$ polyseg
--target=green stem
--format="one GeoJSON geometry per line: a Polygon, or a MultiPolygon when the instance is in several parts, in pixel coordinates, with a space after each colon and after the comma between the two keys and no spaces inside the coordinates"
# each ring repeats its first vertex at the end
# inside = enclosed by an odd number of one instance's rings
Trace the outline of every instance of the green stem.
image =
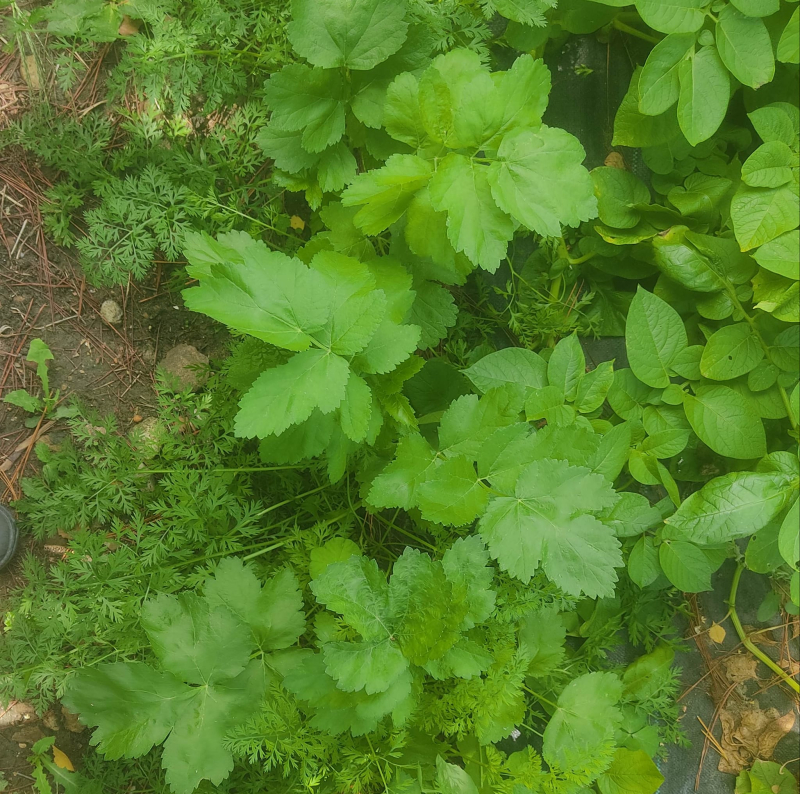
{"type": "Polygon", "coordinates": [[[642,32],[635,28],[626,24],[618,19],[615,19],[612,24],[614,28],[622,32],[640,39],[655,44],[657,44],[662,40],[658,38],[642,32]]]}
{"type": "Polygon", "coordinates": [[[364,734],[370,749],[372,757],[378,769],[382,782],[384,786],[384,791],[389,793],[389,788],[379,759],[373,747],[370,739],[368,734],[364,734]]]}
{"type": "MultiPolygon", "coordinates": [[[[216,468],[210,470],[214,472],[263,472],[289,470],[305,469],[309,467],[297,465],[297,466],[252,467],[216,468]]],[[[144,474],[167,474],[181,471],[187,471],[187,469],[142,469],[134,472],[135,475],[144,474]]]]}
{"type": "Polygon", "coordinates": [[[597,252],[591,252],[575,259],[567,257],[568,261],[571,265],[581,264],[593,258],[597,255],[597,252]]]}
{"type": "Polygon", "coordinates": [[[330,484],[325,484],[309,491],[300,494],[273,505],[257,513],[254,517],[260,517],[280,507],[284,506],[304,497],[317,493],[320,491],[330,487],[330,484]]]}
{"type": "Polygon", "coordinates": [[[733,578],[728,604],[730,609],[730,616],[739,638],[746,649],[767,666],[771,670],[787,685],[800,695],[800,684],[792,678],[770,658],[755,646],[744,631],[736,609],[736,597],[741,575],[745,567],[743,563],[739,562],[733,578]]]}
{"type": "Polygon", "coordinates": [[[552,701],[539,694],[527,687],[524,684],[521,688],[539,700],[547,705],[551,706],[552,708],[557,709],[558,705],[552,701]]]}

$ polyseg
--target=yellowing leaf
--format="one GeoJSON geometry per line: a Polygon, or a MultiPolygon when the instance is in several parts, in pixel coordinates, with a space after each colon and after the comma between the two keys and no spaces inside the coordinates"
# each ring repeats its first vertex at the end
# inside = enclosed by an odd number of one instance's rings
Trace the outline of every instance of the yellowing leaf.
{"type": "Polygon", "coordinates": [[[69,757],[64,752],[54,745],[52,748],[53,754],[53,759],[56,766],[71,772],[75,771],[74,766],[69,757]]]}
{"type": "Polygon", "coordinates": [[[714,623],[708,631],[708,635],[712,641],[718,644],[724,641],[726,634],[726,630],[720,624],[714,623]]]}

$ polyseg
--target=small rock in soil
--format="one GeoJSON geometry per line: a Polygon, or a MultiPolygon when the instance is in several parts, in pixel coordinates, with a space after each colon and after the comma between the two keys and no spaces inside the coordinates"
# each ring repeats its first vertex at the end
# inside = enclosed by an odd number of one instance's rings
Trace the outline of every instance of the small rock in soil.
{"type": "Polygon", "coordinates": [[[78,719],[78,715],[71,712],[69,710],[62,706],[61,711],[65,726],[68,731],[75,733],[80,733],[86,730],[85,726],[80,723],[78,719]]]}
{"type": "Polygon", "coordinates": [[[171,349],[161,361],[161,365],[168,375],[176,379],[183,389],[189,388],[194,389],[201,385],[205,380],[205,374],[189,367],[195,368],[199,365],[207,365],[209,361],[208,357],[198,351],[193,345],[179,344],[171,349]]]}
{"type": "Polygon", "coordinates": [[[108,323],[112,325],[117,325],[123,320],[123,311],[119,304],[115,301],[110,299],[103,302],[100,309],[100,313],[103,319],[108,323]]]}
{"type": "Polygon", "coordinates": [[[49,729],[53,731],[58,731],[59,726],[56,714],[50,709],[43,715],[42,719],[42,723],[49,729]]]}
{"type": "Polygon", "coordinates": [[[137,448],[147,453],[146,459],[152,458],[160,451],[164,438],[167,434],[166,426],[156,417],[146,417],[138,424],[132,428],[129,435],[137,448]]]}
{"type": "Polygon", "coordinates": [[[33,744],[46,736],[37,725],[28,725],[14,732],[11,737],[12,741],[16,742],[19,744],[33,744]]]}
{"type": "Polygon", "coordinates": [[[150,365],[154,364],[156,359],[156,349],[152,344],[146,343],[141,347],[140,354],[144,362],[150,365]]]}
{"type": "Polygon", "coordinates": [[[36,714],[32,705],[22,702],[15,702],[6,709],[0,712],[0,728],[18,724],[35,718],[36,714]]]}

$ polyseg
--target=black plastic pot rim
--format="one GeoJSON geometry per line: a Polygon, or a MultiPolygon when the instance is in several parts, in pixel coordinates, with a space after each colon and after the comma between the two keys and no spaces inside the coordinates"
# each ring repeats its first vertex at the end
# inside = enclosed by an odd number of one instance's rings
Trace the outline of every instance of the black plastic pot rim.
{"type": "Polygon", "coordinates": [[[0,554],[0,570],[7,566],[13,557],[16,550],[18,538],[18,530],[12,513],[5,506],[0,505],[0,554]]]}

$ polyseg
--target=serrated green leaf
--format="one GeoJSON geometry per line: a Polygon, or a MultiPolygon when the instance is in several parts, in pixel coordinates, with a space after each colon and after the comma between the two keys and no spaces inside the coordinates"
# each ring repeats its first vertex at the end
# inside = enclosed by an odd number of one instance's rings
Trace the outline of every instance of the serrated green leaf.
{"type": "Polygon", "coordinates": [[[457,539],[442,557],[442,567],[448,580],[453,586],[453,600],[457,603],[465,603],[466,611],[460,626],[462,631],[469,630],[489,617],[495,605],[495,592],[490,589],[494,573],[493,569],[488,567],[489,555],[480,537],[475,535],[457,539]]]}
{"type": "Polygon", "coordinates": [[[568,425],[575,421],[576,413],[572,406],[564,404],[564,393],[558,386],[548,386],[543,388],[530,390],[525,403],[525,414],[528,421],[546,420],[549,426],[561,426],[568,425]]]}
{"type": "Polygon", "coordinates": [[[346,360],[327,351],[315,349],[297,354],[285,364],[263,372],[239,402],[240,410],[236,417],[235,426],[237,435],[247,438],[262,437],[283,432],[291,425],[300,423],[309,418],[315,409],[328,414],[341,404],[345,396],[346,385],[350,376],[350,369],[346,360]]]}
{"type": "Polygon", "coordinates": [[[620,712],[616,705],[620,698],[622,690],[621,683],[616,675],[606,672],[595,672],[580,676],[569,683],[559,696],[556,709],[544,732],[543,753],[545,760],[566,772],[584,768],[587,759],[597,754],[605,744],[613,739],[615,729],[622,719],[620,712]]]}
{"type": "Polygon", "coordinates": [[[393,714],[396,724],[401,725],[415,701],[411,674],[407,671],[396,678],[385,692],[369,695],[362,691],[350,693],[344,692],[336,687],[336,682],[327,674],[321,654],[308,654],[284,679],[284,684],[288,690],[301,699],[307,701],[314,714],[311,723],[312,727],[337,735],[349,730],[355,737],[374,731],[386,715],[393,714]]]}
{"type": "Polygon", "coordinates": [[[331,311],[326,280],[299,260],[273,251],[243,232],[232,232],[220,235],[216,241],[208,235],[188,234],[185,239],[184,252],[191,265],[186,269],[191,277],[199,279],[201,285],[182,292],[188,309],[204,313],[237,330],[289,350],[299,351],[306,350],[312,342],[312,335],[321,330],[328,321],[331,311]]]}
{"type": "Polygon", "coordinates": [[[380,641],[362,642],[330,642],[323,645],[322,652],[328,675],[335,679],[339,688],[347,692],[363,691],[368,695],[386,691],[396,679],[402,675],[408,667],[408,661],[392,639],[386,638],[380,641]]]}
{"type": "Polygon", "coordinates": [[[433,173],[431,166],[428,162],[414,155],[396,154],[390,157],[383,167],[359,174],[342,195],[342,202],[345,207],[356,206],[363,207],[354,217],[355,225],[369,235],[379,234],[400,218],[405,212],[415,193],[427,184],[433,173]]]}
{"type": "Polygon", "coordinates": [[[490,173],[491,193],[499,207],[530,229],[544,235],[560,237],[562,225],[575,226],[596,216],[597,206],[589,173],[582,164],[586,153],[575,137],[559,129],[543,127],[539,131],[525,130],[514,131],[504,137],[498,150],[498,161],[492,164],[490,173]]]}
{"type": "Polygon", "coordinates": [[[617,749],[610,767],[598,777],[597,784],[601,794],[655,794],[664,781],[664,777],[648,754],[641,750],[631,750],[624,748],[617,749]]]}
{"type": "Polygon", "coordinates": [[[388,320],[384,320],[377,328],[367,345],[353,361],[354,365],[359,367],[365,372],[372,374],[385,374],[390,372],[411,356],[416,349],[422,332],[418,325],[399,325],[388,320]]]}
{"type": "Polygon", "coordinates": [[[416,488],[416,501],[423,515],[427,520],[442,524],[454,526],[462,526],[475,520],[484,510],[488,497],[488,492],[478,479],[472,463],[467,457],[460,455],[445,461],[428,474],[427,479],[416,488]]]}
{"type": "Polygon", "coordinates": [[[395,459],[373,481],[368,497],[370,504],[376,507],[401,507],[407,510],[416,504],[416,488],[426,479],[436,460],[436,453],[422,436],[414,433],[401,438],[398,444],[395,459]]]}
{"type": "Polygon", "coordinates": [[[613,569],[621,564],[618,542],[610,529],[591,516],[578,511],[589,509],[602,509],[602,505],[610,505],[616,497],[605,479],[589,473],[587,469],[569,466],[563,461],[544,460],[532,463],[524,470],[516,484],[515,497],[498,497],[493,499],[479,524],[479,529],[492,555],[503,570],[525,582],[529,581],[541,563],[547,576],[565,591],[576,595],[582,592],[590,596],[609,595],[613,590],[616,575],[613,569]]]}
{"type": "Polygon", "coordinates": [[[399,50],[406,38],[408,24],[404,21],[405,3],[390,0],[292,0],[292,20],[287,27],[289,38],[296,52],[316,66],[330,69],[337,67],[359,70],[371,69],[399,50]]]}
{"type": "Polygon", "coordinates": [[[331,563],[309,584],[318,602],[332,611],[337,612],[367,641],[379,641],[389,637],[389,591],[385,576],[374,560],[359,556],[351,556],[347,559],[331,563]]]}
{"type": "Polygon", "coordinates": [[[244,625],[233,617],[232,613],[224,606],[211,606],[208,601],[190,593],[182,593],[177,597],[163,594],[145,602],[142,611],[142,624],[147,634],[154,652],[165,669],[183,681],[198,685],[213,684],[225,679],[233,678],[244,670],[254,643],[244,625]],[[218,652],[220,647],[226,647],[226,655],[220,656],[218,652]]]}
{"type": "Polygon", "coordinates": [[[306,151],[302,145],[302,135],[300,131],[280,128],[274,123],[260,130],[256,138],[256,142],[261,148],[265,155],[273,160],[279,169],[292,173],[296,173],[315,166],[319,160],[320,155],[306,151]]]}
{"type": "Polygon", "coordinates": [[[448,329],[455,324],[458,314],[458,309],[450,292],[439,285],[427,281],[415,286],[416,297],[408,318],[409,322],[420,327],[421,333],[419,344],[420,349],[429,349],[433,347],[446,337],[448,329]]]}
{"type": "Polygon", "coordinates": [[[409,145],[414,149],[418,150],[424,147],[429,139],[423,123],[419,97],[419,83],[417,78],[409,72],[405,72],[397,77],[387,88],[386,97],[383,113],[384,126],[391,137],[409,145]]]}
{"type": "Polygon", "coordinates": [[[344,398],[340,408],[340,414],[342,430],[349,439],[355,442],[360,442],[366,437],[369,427],[373,406],[373,402],[371,389],[364,380],[351,371],[346,385],[344,398]]]}
{"type": "Polygon", "coordinates": [[[84,668],[70,680],[62,702],[72,711],[80,714],[83,724],[96,727],[91,741],[108,760],[139,757],[164,740],[172,728],[183,699],[191,692],[181,681],[170,673],[156,670],[140,662],[101,664],[94,668],[84,668]],[[138,693],[136,698],[129,697],[132,692],[138,693]]]}
{"type": "Polygon", "coordinates": [[[392,634],[396,639],[405,657],[415,664],[423,665],[444,655],[459,639],[462,621],[468,607],[464,601],[458,602],[453,598],[453,586],[446,576],[442,564],[417,550],[407,548],[393,566],[389,589],[389,604],[392,634]]]}
{"type": "Polygon", "coordinates": [[[492,389],[479,399],[476,395],[465,395],[454,401],[441,417],[439,431],[439,442],[441,450],[447,450],[449,454],[463,453],[472,460],[476,459],[484,441],[489,438],[496,429],[516,423],[519,418],[520,406],[512,387],[508,385],[492,389]]]}
{"type": "Polygon", "coordinates": [[[297,580],[291,571],[285,570],[278,573],[262,585],[255,575],[237,558],[227,557],[220,562],[213,577],[208,580],[204,589],[205,598],[211,606],[224,606],[251,628],[257,645],[265,652],[287,648],[294,644],[305,630],[305,618],[302,598],[297,580]]]}
{"type": "Polygon", "coordinates": [[[508,241],[513,237],[514,227],[513,220],[498,207],[489,184],[489,167],[461,154],[450,152],[441,162],[429,185],[431,204],[435,210],[447,212],[447,228],[448,238],[456,252],[463,252],[472,263],[493,273],[506,253],[508,241]]]}
{"type": "Polygon", "coordinates": [[[521,471],[537,457],[535,448],[530,435],[530,426],[526,423],[518,423],[495,430],[481,446],[477,459],[479,477],[488,479],[493,488],[506,493],[512,493],[521,471]]]}
{"type": "Polygon", "coordinates": [[[559,666],[565,655],[564,643],[566,636],[566,628],[555,606],[540,608],[528,613],[521,621],[519,631],[520,652],[530,659],[526,673],[534,677],[546,676],[559,666]]]}
{"type": "Polygon", "coordinates": [[[314,69],[302,64],[290,64],[272,75],[265,86],[265,100],[272,111],[271,124],[280,130],[302,132],[301,140],[302,148],[311,153],[318,153],[340,140],[345,132],[345,86],[342,76],[338,72],[314,69]]]}

